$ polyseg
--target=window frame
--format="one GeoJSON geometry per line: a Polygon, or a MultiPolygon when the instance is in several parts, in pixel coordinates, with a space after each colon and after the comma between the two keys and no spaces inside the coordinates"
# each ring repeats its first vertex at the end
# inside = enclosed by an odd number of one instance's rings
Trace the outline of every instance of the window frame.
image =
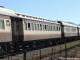
{"type": "Polygon", "coordinates": [[[3,21],[3,25],[4,27],[1,27],[0,25],[0,29],[4,30],[5,29],[5,23],[4,19],[0,19],[0,21],[3,21]]]}

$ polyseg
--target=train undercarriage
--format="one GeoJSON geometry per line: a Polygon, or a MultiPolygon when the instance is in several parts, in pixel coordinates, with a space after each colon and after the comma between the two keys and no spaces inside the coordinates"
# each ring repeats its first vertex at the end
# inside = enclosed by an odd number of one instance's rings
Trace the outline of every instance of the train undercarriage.
{"type": "Polygon", "coordinates": [[[39,40],[27,41],[23,42],[25,41],[21,42],[16,43],[18,42],[8,42],[0,43],[0,58],[3,58],[9,56],[13,56],[14,55],[23,53],[32,51],[37,50],[38,50],[50,47],[57,48],[60,46],[61,46],[61,49],[57,49],[60,50],[57,52],[61,51],[66,50],[64,49],[70,48],[78,44],[79,44],[79,40],[80,38],[76,37],[70,37],[66,38],[63,38],[65,39],[59,38],[49,39],[39,40]],[[75,43],[71,43],[74,42],[75,42],[75,43]],[[77,42],[78,43],[76,43],[76,42],[77,42]]]}

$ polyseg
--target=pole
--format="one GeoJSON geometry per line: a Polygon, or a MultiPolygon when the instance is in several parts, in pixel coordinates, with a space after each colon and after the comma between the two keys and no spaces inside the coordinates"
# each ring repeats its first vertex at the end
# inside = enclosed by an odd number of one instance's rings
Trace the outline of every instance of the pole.
{"type": "Polygon", "coordinates": [[[51,55],[51,60],[53,60],[53,47],[51,47],[52,52],[51,55]]]}
{"type": "Polygon", "coordinates": [[[65,60],[67,60],[67,44],[66,46],[67,42],[66,44],[66,38],[65,40],[65,60]]]}
{"type": "Polygon", "coordinates": [[[40,52],[39,51],[40,56],[40,60],[41,60],[41,49],[39,50],[40,52]]]}
{"type": "Polygon", "coordinates": [[[26,60],[26,51],[24,50],[23,56],[23,60],[26,60]]]}

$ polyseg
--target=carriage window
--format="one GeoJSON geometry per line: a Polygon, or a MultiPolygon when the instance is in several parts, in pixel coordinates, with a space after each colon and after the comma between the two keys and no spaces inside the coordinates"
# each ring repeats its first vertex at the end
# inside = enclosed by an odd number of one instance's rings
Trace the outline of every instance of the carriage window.
{"type": "Polygon", "coordinates": [[[10,24],[9,20],[6,20],[6,26],[10,26],[10,24]]]}
{"type": "Polygon", "coordinates": [[[45,26],[45,31],[46,29],[46,24],[45,26]]]}
{"type": "Polygon", "coordinates": [[[43,27],[43,32],[44,30],[44,25],[42,25],[43,27]]]}
{"type": "Polygon", "coordinates": [[[48,31],[50,31],[50,26],[48,26],[48,31]]]}
{"type": "Polygon", "coordinates": [[[49,31],[51,31],[51,26],[49,26],[49,31]]]}
{"type": "Polygon", "coordinates": [[[35,25],[35,30],[37,30],[36,23],[35,25]]]}
{"type": "Polygon", "coordinates": [[[53,28],[55,32],[55,25],[53,28]]]}
{"type": "Polygon", "coordinates": [[[28,30],[31,30],[31,26],[29,22],[28,25],[28,30]]]}
{"type": "Polygon", "coordinates": [[[25,30],[27,30],[27,23],[25,23],[25,30]]]}
{"type": "Polygon", "coordinates": [[[49,30],[49,24],[48,26],[48,32],[49,30]]]}
{"type": "Polygon", "coordinates": [[[40,23],[40,30],[42,30],[42,25],[40,23]]]}
{"type": "Polygon", "coordinates": [[[24,21],[24,29],[27,30],[27,26],[28,26],[26,21],[24,21]]]}
{"type": "Polygon", "coordinates": [[[50,30],[50,24],[49,26],[49,32],[50,30]]]}
{"type": "Polygon", "coordinates": [[[37,24],[38,28],[39,31],[39,24],[37,24]]]}
{"type": "Polygon", "coordinates": [[[53,30],[53,25],[52,27],[52,32],[53,30]]]}
{"type": "Polygon", "coordinates": [[[32,30],[34,30],[34,24],[32,22],[32,30]]]}
{"type": "Polygon", "coordinates": [[[52,30],[52,25],[51,27],[51,32],[52,30]]]}
{"type": "Polygon", "coordinates": [[[46,25],[47,30],[46,28],[47,32],[48,30],[48,25],[46,25]]]}
{"type": "Polygon", "coordinates": [[[0,29],[5,29],[4,20],[0,20],[0,29]]]}
{"type": "Polygon", "coordinates": [[[56,28],[56,31],[58,31],[58,25],[56,28]]]}
{"type": "Polygon", "coordinates": [[[54,25],[54,31],[56,31],[56,25],[54,25]]]}
{"type": "Polygon", "coordinates": [[[36,30],[38,30],[38,24],[36,24],[36,30]]]}
{"type": "Polygon", "coordinates": [[[60,28],[59,26],[59,30],[60,32],[60,28]]]}

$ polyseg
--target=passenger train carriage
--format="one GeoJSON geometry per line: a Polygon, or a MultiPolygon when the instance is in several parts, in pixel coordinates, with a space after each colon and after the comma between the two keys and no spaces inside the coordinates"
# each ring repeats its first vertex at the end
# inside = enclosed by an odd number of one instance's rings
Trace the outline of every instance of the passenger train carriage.
{"type": "Polygon", "coordinates": [[[18,48],[24,49],[22,48],[26,46],[26,45],[30,45],[26,47],[29,48],[35,48],[32,46],[36,45],[37,49],[38,47],[40,48],[44,47],[42,46],[46,47],[46,45],[49,46],[60,44],[61,44],[65,43],[65,38],[68,39],[69,39],[68,42],[70,41],[70,39],[78,37],[77,38],[80,36],[80,26],[79,28],[76,24],[65,22],[60,21],[56,22],[58,21],[53,21],[41,18],[31,16],[22,14],[20,13],[18,13],[12,10],[1,7],[0,8],[0,44],[2,49],[5,50],[6,50],[6,46],[7,46],[7,50],[15,49],[19,50],[18,48]],[[64,39],[60,39],[63,38],[64,38],[64,39]],[[12,44],[11,46],[9,45],[12,44]],[[20,46],[17,45],[19,44],[20,46]],[[35,45],[32,45],[33,44],[35,45]],[[42,45],[39,45],[40,44],[42,45]]]}
{"type": "Polygon", "coordinates": [[[72,23],[70,23],[62,22],[62,23],[64,26],[64,35],[65,37],[76,36],[78,35],[77,29],[77,25],[72,23]]]}
{"type": "Polygon", "coordinates": [[[24,32],[24,41],[33,40],[47,39],[52,38],[60,38],[61,36],[61,30],[60,32],[61,28],[60,30],[60,24],[56,22],[54,22],[42,21],[36,20],[25,19],[23,20],[24,22],[24,30],[23,28],[24,32]],[[56,28],[56,26],[57,26],[57,27],[56,28]]]}
{"type": "Polygon", "coordinates": [[[44,39],[53,38],[60,38],[61,36],[61,27],[59,23],[52,21],[51,22],[46,20],[46,19],[39,18],[30,16],[28,16],[16,13],[16,12],[3,8],[0,8],[0,13],[1,11],[0,15],[1,19],[0,17],[1,28],[1,32],[2,34],[0,38],[1,38],[1,42],[17,41],[25,40],[23,41],[36,40],[44,39]],[[3,30],[3,34],[2,32],[3,30]]]}

